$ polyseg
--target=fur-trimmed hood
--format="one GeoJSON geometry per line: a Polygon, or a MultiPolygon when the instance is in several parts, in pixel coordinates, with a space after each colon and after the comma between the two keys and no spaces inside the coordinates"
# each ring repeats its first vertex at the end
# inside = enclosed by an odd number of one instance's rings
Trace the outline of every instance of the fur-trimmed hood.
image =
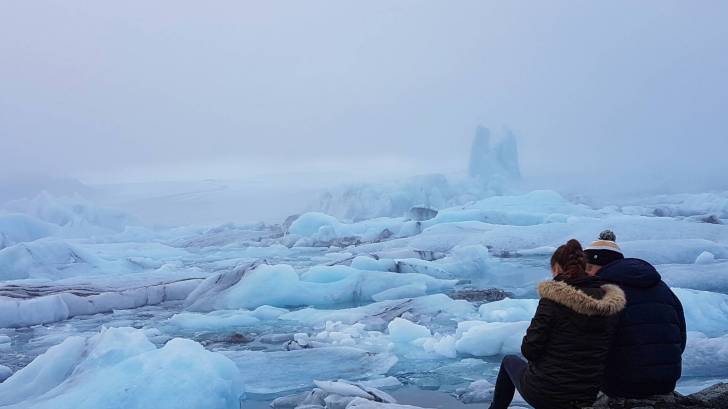
{"type": "Polygon", "coordinates": [[[626,298],[624,292],[618,286],[611,284],[605,284],[600,287],[604,292],[604,296],[600,299],[593,298],[579,289],[564,282],[558,281],[546,281],[539,284],[538,291],[541,297],[552,301],[567,307],[580,314],[591,316],[609,316],[617,314],[624,309],[626,302],[626,298]]]}

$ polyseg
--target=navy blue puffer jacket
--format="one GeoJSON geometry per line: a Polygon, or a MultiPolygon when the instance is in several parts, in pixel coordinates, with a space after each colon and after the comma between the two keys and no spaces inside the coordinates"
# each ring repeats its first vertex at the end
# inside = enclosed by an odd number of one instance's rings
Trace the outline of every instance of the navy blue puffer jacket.
{"type": "Polygon", "coordinates": [[[672,392],[681,374],[682,365],[681,356],[686,346],[686,325],[682,306],[678,298],[661,279],[660,275],[652,265],[642,260],[629,258],[616,261],[605,266],[599,271],[598,276],[602,280],[619,285],[626,295],[627,305],[621,314],[612,349],[607,362],[605,381],[602,389],[609,396],[637,398],[672,392]]]}

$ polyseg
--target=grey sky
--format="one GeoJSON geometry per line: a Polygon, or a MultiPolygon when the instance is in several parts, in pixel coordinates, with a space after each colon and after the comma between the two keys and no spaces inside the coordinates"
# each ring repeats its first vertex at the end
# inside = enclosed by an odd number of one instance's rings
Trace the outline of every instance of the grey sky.
{"type": "Polygon", "coordinates": [[[39,173],[75,176],[95,182],[129,180],[236,176],[250,172],[255,173],[378,167],[379,172],[408,173],[465,169],[470,141],[477,123],[497,128],[506,124],[519,135],[524,176],[575,174],[586,177],[606,171],[617,175],[677,175],[681,181],[701,180],[725,186],[728,149],[728,2],[715,1],[494,2],[478,1],[122,1],[15,1],[0,1],[0,136],[4,174],[39,173]]]}

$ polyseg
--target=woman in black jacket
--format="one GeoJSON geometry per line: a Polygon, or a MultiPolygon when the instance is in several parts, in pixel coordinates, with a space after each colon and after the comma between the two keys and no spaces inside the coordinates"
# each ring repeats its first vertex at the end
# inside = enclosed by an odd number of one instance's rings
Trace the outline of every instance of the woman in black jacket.
{"type": "Polygon", "coordinates": [[[538,290],[541,298],[535,315],[522,342],[521,350],[528,363],[516,355],[508,355],[503,359],[490,409],[505,409],[511,404],[516,388],[528,403],[536,409],[561,409],[588,406],[595,400],[604,375],[605,362],[608,355],[617,320],[617,315],[625,306],[624,292],[617,286],[603,283],[597,279],[586,274],[584,253],[579,241],[569,240],[566,244],[559,247],[551,258],[551,267],[554,280],[540,283],[538,290]]]}

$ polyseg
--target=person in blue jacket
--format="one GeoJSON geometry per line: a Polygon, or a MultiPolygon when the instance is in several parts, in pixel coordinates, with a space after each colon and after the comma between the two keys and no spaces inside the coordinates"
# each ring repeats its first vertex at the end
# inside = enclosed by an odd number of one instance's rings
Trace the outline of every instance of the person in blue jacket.
{"type": "Polygon", "coordinates": [[[600,238],[584,250],[587,263],[586,272],[605,282],[616,284],[625,292],[627,304],[621,313],[614,340],[607,362],[602,391],[610,397],[633,398],[642,398],[654,395],[667,394],[674,390],[682,369],[682,357],[686,344],[686,326],[682,304],[677,297],[663,281],[657,270],[649,262],[634,258],[625,258],[616,242],[616,236],[611,230],[600,233],[600,238]]]}

